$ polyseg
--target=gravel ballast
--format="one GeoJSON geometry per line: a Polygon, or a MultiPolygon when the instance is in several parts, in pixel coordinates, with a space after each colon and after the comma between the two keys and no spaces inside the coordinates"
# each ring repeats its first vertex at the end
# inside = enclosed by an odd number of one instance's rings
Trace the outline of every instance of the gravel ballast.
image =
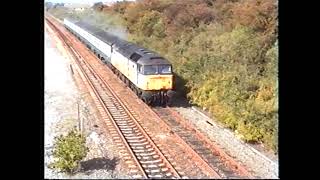
{"type": "Polygon", "coordinates": [[[255,177],[260,178],[273,179],[278,178],[278,161],[275,155],[266,154],[265,152],[261,152],[252,147],[241,140],[232,132],[228,129],[223,127],[215,120],[209,117],[197,108],[193,107],[174,107],[175,110],[190,122],[195,125],[196,128],[207,136],[209,139],[215,143],[228,154],[247,167],[248,169],[255,177]]]}

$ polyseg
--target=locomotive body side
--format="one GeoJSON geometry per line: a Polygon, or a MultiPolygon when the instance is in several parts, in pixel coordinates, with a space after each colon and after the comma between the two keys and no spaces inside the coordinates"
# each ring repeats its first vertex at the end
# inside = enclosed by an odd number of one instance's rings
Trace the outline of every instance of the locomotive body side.
{"type": "Polygon", "coordinates": [[[173,77],[171,64],[166,60],[159,56],[155,53],[139,47],[126,41],[114,38],[103,31],[92,27],[84,23],[78,22],[72,22],[64,18],[64,23],[65,27],[79,38],[83,42],[105,63],[132,89],[135,93],[147,103],[160,100],[162,102],[167,103],[167,92],[173,90],[173,77]]]}

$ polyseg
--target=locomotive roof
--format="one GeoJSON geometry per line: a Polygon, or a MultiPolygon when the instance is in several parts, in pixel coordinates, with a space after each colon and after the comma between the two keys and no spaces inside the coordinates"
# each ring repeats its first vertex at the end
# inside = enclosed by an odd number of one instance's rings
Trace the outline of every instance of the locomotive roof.
{"type": "Polygon", "coordinates": [[[76,21],[68,19],[66,19],[73,23],[99,38],[101,40],[110,45],[117,47],[118,51],[123,55],[128,58],[130,58],[138,63],[142,65],[153,65],[157,64],[157,65],[161,64],[166,65],[164,64],[170,65],[171,63],[167,60],[165,59],[155,52],[139,46],[135,44],[129,42],[112,35],[109,33],[105,31],[95,27],[85,22],[81,21],[76,21]],[[138,55],[142,57],[138,58],[132,58],[133,56],[137,57],[138,55]]]}
{"type": "Polygon", "coordinates": [[[163,58],[163,57],[151,55],[146,55],[148,56],[143,56],[142,58],[137,61],[137,63],[141,64],[142,65],[171,65],[171,64],[168,60],[163,58]]]}

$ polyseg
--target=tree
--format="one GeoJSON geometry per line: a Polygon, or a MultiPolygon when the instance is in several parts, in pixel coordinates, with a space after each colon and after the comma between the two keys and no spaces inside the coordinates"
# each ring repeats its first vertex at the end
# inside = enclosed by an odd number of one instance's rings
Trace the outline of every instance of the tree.
{"type": "Polygon", "coordinates": [[[276,0],[247,0],[245,1],[241,1],[235,4],[231,11],[233,12],[233,20],[234,24],[239,24],[252,27],[255,30],[260,32],[269,33],[276,33],[277,29],[276,28],[278,18],[277,15],[278,8],[276,0]]]}
{"type": "Polygon", "coordinates": [[[98,2],[94,3],[92,7],[93,9],[98,11],[102,11],[103,7],[104,9],[104,4],[101,2],[98,2]]]}

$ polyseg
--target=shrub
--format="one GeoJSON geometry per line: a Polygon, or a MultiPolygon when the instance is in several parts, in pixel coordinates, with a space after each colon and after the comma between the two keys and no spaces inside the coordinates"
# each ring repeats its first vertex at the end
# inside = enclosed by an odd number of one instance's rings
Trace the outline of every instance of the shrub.
{"type": "Polygon", "coordinates": [[[74,173],[77,168],[78,167],[81,160],[86,157],[88,150],[88,149],[85,145],[86,141],[85,137],[84,137],[75,130],[71,130],[66,136],[60,135],[59,137],[55,137],[55,141],[54,146],[53,155],[56,160],[56,161],[51,164],[50,167],[56,169],[61,170],[59,171],[70,173],[74,173]]]}

